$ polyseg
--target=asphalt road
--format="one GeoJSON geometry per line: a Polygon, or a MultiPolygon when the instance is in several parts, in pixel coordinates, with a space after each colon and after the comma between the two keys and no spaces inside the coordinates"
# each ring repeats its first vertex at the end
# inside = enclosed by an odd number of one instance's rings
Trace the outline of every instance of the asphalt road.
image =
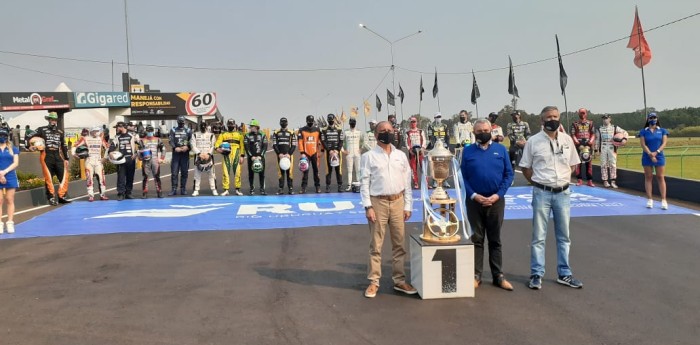
{"type": "MultiPolygon", "coordinates": [[[[385,243],[383,284],[376,299],[365,299],[368,226],[351,226],[254,231],[228,231],[128,234],[0,240],[0,344],[446,344],[459,343],[486,344],[700,344],[700,298],[696,297],[700,279],[695,265],[700,261],[700,232],[696,215],[572,218],[571,263],[575,276],[583,281],[584,289],[576,290],[556,284],[554,240],[550,230],[547,246],[547,272],[542,291],[528,290],[530,221],[510,220],[503,224],[504,270],[516,289],[510,293],[491,286],[486,278],[473,299],[425,300],[396,293],[391,289],[389,243],[385,243]]],[[[276,177],[268,164],[268,193],[276,191],[276,177]]],[[[419,233],[418,224],[408,224],[408,232],[419,233]]]]}

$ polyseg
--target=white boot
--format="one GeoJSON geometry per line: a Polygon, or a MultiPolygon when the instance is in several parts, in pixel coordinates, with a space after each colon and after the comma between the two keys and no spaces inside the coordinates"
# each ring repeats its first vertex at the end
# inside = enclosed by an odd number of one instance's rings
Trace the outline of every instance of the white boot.
{"type": "Polygon", "coordinates": [[[6,224],[7,229],[7,233],[9,234],[13,234],[15,232],[14,223],[13,221],[8,221],[6,224]]]}
{"type": "Polygon", "coordinates": [[[227,190],[226,190],[220,194],[222,195],[220,196],[225,196],[229,195],[229,191],[227,190]]]}
{"type": "Polygon", "coordinates": [[[194,197],[195,197],[199,195],[199,191],[197,190],[196,190],[190,195],[194,197]]]}
{"type": "Polygon", "coordinates": [[[212,194],[213,196],[217,196],[219,195],[217,191],[214,189],[212,190],[212,194]]]}

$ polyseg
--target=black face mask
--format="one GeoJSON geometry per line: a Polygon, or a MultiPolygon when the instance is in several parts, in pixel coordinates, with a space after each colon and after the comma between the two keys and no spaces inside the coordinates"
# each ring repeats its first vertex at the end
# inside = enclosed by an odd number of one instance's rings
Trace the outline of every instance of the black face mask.
{"type": "Polygon", "coordinates": [[[280,124],[282,128],[287,128],[288,124],[288,122],[286,121],[281,121],[280,124]]]}
{"type": "Polygon", "coordinates": [[[385,144],[389,144],[393,141],[394,137],[394,133],[392,132],[381,132],[383,133],[379,133],[378,136],[377,140],[382,143],[385,144]]]}
{"type": "Polygon", "coordinates": [[[475,138],[477,142],[481,144],[485,144],[489,142],[492,138],[492,136],[490,132],[485,132],[487,133],[482,132],[480,133],[475,134],[475,138]]]}
{"type": "Polygon", "coordinates": [[[308,127],[312,127],[314,123],[313,121],[308,121],[306,122],[308,127]]]}
{"type": "Polygon", "coordinates": [[[467,122],[467,118],[465,117],[460,117],[460,121],[461,123],[465,123],[467,122]]]}
{"type": "Polygon", "coordinates": [[[558,120],[549,120],[544,122],[544,128],[546,131],[553,132],[558,130],[560,125],[560,121],[558,120]]]}
{"type": "Polygon", "coordinates": [[[235,125],[228,125],[227,127],[228,131],[233,132],[231,131],[235,131],[236,128],[235,125]]]}

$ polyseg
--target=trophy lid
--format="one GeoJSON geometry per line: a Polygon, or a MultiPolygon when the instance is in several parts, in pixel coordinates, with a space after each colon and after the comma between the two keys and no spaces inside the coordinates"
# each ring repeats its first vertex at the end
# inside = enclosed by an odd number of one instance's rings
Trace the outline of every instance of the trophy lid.
{"type": "Polygon", "coordinates": [[[429,158],[433,158],[442,157],[448,158],[453,156],[451,152],[447,149],[445,148],[444,141],[440,138],[438,138],[435,143],[433,149],[429,151],[427,155],[429,158]]]}

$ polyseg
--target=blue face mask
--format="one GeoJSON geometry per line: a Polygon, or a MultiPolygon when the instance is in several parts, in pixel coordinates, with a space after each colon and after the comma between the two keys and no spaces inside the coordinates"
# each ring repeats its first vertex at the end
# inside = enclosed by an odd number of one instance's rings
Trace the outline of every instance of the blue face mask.
{"type": "Polygon", "coordinates": [[[6,143],[8,139],[8,137],[6,136],[0,136],[0,143],[6,143]]]}
{"type": "Polygon", "coordinates": [[[154,132],[148,132],[147,131],[146,136],[150,137],[154,136],[154,132]]]}
{"type": "Polygon", "coordinates": [[[657,119],[650,119],[649,121],[649,125],[653,126],[657,124],[657,119]]]}

